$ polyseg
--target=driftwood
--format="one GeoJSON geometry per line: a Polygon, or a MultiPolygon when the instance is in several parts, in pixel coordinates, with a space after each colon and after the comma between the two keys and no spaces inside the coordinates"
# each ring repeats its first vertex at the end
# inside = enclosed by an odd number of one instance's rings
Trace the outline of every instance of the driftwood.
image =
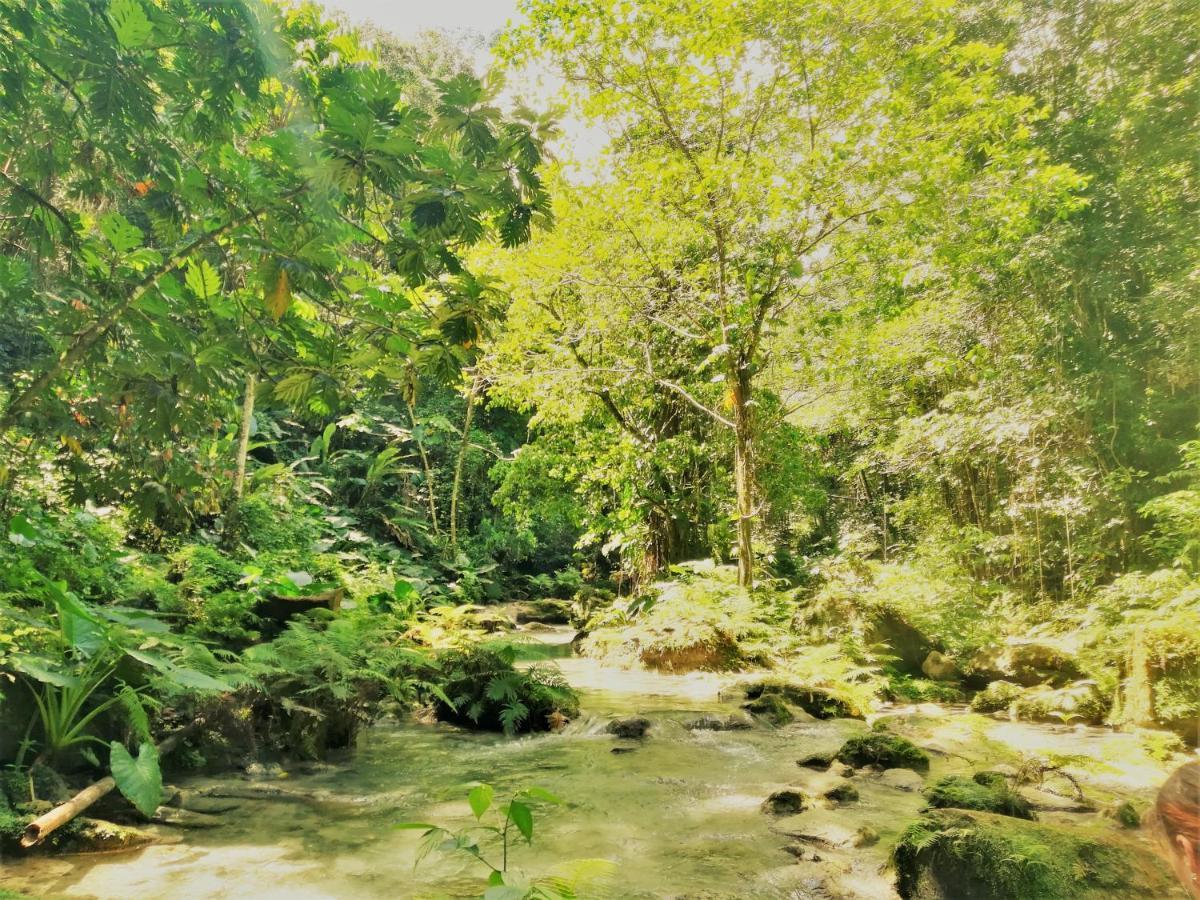
{"type": "MultiPolygon", "coordinates": [[[[111,791],[117,784],[111,775],[96,782],[78,793],[73,797],[35,820],[26,827],[20,839],[20,845],[27,849],[35,846],[56,830],[70,822],[111,791]]],[[[171,752],[180,741],[203,725],[203,719],[198,719],[170,735],[156,746],[160,758],[171,752]]]]}

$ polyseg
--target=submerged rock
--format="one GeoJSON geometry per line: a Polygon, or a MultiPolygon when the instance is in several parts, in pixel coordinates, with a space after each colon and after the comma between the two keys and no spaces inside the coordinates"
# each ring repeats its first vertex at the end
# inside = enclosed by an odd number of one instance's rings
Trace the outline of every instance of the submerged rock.
{"type": "Polygon", "coordinates": [[[1152,853],[1109,828],[1074,825],[1069,828],[1018,820],[989,813],[942,810],[925,815],[906,830],[892,853],[900,896],[906,900],[1112,900],[1183,897],[1168,869],[1152,853]]]}
{"type": "Polygon", "coordinates": [[[917,771],[927,771],[929,767],[929,759],[926,753],[905,738],[885,732],[876,731],[850,738],[837,753],[837,760],[856,767],[874,765],[885,769],[892,768],[908,768],[917,771]]]}
{"type": "Polygon", "coordinates": [[[752,717],[744,713],[733,713],[728,716],[707,715],[687,723],[686,727],[691,730],[728,731],[751,729],[754,724],[752,717]]]}
{"type": "Polygon", "coordinates": [[[948,776],[940,779],[924,791],[924,796],[932,808],[950,808],[989,812],[1021,819],[1032,820],[1036,818],[1028,801],[1010,787],[1006,779],[991,772],[981,772],[971,779],[960,776],[948,776]]]}
{"type": "Polygon", "coordinates": [[[649,719],[642,717],[632,717],[611,721],[605,731],[622,739],[642,739],[652,725],[649,719]]]}

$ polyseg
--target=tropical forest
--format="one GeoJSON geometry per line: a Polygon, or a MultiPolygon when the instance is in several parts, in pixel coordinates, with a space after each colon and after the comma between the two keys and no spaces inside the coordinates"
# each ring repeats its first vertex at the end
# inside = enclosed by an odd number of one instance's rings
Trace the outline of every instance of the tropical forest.
{"type": "Polygon", "coordinates": [[[396,898],[765,900],[1187,900],[1200,890],[1200,0],[323,0],[0,0],[0,900],[392,900],[396,898]]]}

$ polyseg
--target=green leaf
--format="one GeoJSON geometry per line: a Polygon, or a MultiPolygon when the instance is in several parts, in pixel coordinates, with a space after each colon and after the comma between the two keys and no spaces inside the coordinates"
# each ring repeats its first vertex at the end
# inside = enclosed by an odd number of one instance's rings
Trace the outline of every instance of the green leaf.
{"type": "Polygon", "coordinates": [[[111,212],[101,217],[99,221],[99,226],[103,235],[118,253],[125,253],[142,245],[144,235],[140,229],[130,223],[124,216],[116,212],[111,212]]]}
{"type": "Polygon", "coordinates": [[[19,546],[32,546],[36,543],[37,533],[33,526],[22,515],[15,515],[10,520],[8,534],[9,541],[19,546]]]}
{"type": "Polygon", "coordinates": [[[148,819],[160,803],[162,796],[162,780],[157,751],[153,744],[146,742],[141,743],[137,758],[133,758],[120,742],[114,741],[110,743],[110,768],[119,790],[148,819]]]}
{"type": "Polygon", "coordinates": [[[221,692],[232,691],[233,687],[228,683],[196,670],[174,666],[165,672],[169,680],[181,686],[202,690],[221,692]]]}
{"type": "Polygon", "coordinates": [[[8,661],[16,670],[40,682],[64,688],[72,688],[79,687],[80,683],[74,676],[50,668],[47,660],[21,655],[12,655],[8,661]]]}
{"type": "Polygon", "coordinates": [[[217,295],[220,290],[220,278],[210,263],[205,259],[193,260],[188,262],[185,278],[185,282],[188,288],[198,297],[206,300],[217,295]]]}
{"type": "Polygon", "coordinates": [[[477,820],[481,819],[483,814],[490,808],[494,797],[494,790],[492,786],[486,783],[479,785],[471,790],[468,795],[468,802],[477,820]]]}
{"type": "Polygon", "coordinates": [[[500,870],[494,870],[490,875],[487,883],[489,887],[496,886],[503,886],[504,883],[503,874],[500,870]]]}
{"type": "Polygon", "coordinates": [[[436,830],[438,827],[428,823],[410,822],[403,822],[399,823],[394,823],[392,827],[399,830],[436,830]]]}
{"type": "Polygon", "coordinates": [[[108,13],[118,40],[122,47],[131,49],[145,45],[154,29],[138,0],[113,0],[109,7],[108,13]]]}
{"type": "Polygon", "coordinates": [[[531,844],[533,831],[533,818],[531,809],[521,802],[514,800],[509,805],[508,815],[511,819],[527,842],[531,844]]]}

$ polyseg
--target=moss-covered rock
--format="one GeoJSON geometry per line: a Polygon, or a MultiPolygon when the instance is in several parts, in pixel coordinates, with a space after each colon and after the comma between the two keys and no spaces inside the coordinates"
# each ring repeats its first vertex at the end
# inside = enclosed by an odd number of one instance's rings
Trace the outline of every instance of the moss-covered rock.
{"type": "Polygon", "coordinates": [[[850,738],[837,753],[837,760],[855,767],[874,765],[883,768],[906,768],[918,771],[927,771],[929,767],[929,759],[926,753],[903,737],[880,731],[875,731],[850,738]]]}
{"type": "Polygon", "coordinates": [[[939,810],[926,815],[906,829],[893,851],[898,893],[906,900],[1123,900],[1183,897],[1166,866],[1151,853],[1108,827],[1061,827],[982,812],[939,810]]]}
{"type": "Polygon", "coordinates": [[[788,703],[781,695],[773,693],[765,693],[743,704],[742,708],[752,714],[763,718],[772,724],[778,726],[789,724],[795,719],[795,715],[788,703]]]}
{"type": "Polygon", "coordinates": [[[814,686],[777,678],[766,678],[747,683],[743,685],[747,698],[752,701],[767,695],[777,695],[817,719],[844,718],[862,718],[862,711],[846,698],[839,696],[835,689],[821,686],[814,686]]]}
{"type": "Polygon", "coordinates": [[[999,773],[981,772],[973,779],[957,776],[948,776],[940,779],[924,790],[924,796],[932,808],[943,809],[948,808],[989,812],[1021,819],[1031,820],[1036,819],[1028,802],[1009,786],[1004,776],[994,777],[999,773]]]}
{"type": "Polygon", "coordinates": [[[989,683],[985,689],[978,692],[971,700],[970,707],[974,712],[983,713],[991,713],[1007,711],[1018,700],[1024,695],[1025,689],[1019,685],[1005,680],[997,680],[989,683]]]}
{"type": "Polygon", "coordinates": [[[800,813],[808,807],[807,799],[799,789],[787,788],[772,793],[762,804],[763,811],[772,815],[794,815],[800,813]]]}
{"type": "Polygon", "coordinates": [[[1015,717],[1032,721],[1057,722],[1081,722],[1089,724],[1098,724],[1103,722],[1109,711],[1111,705],[1109,697],[1105,695],[1095,681],[1086,680],[1075,682],[1065,687],[1056,689],[1046,688],[1032,689],[1024,693],[1013,702],[1011,709],[1015,717]]]}
{"type": "Polygon", "coordinates": [[[539,623],[551,625],[566,625],[571,624],[573,618],[570,604],[564,601],[551,599],[543,599],[513,604],[513,611],[517,624],[539,623]]]}
{"type": "Polygon", "coordinates": [[[859,793],[854,784],[848,781],[844,781],[834,785],[824,792],[823,796],[825,799],[837,804],[845,804],[855,802],[859,800],[859,793]]]}
{"type": "Polygon", "coordinates": [[[828,770],[836,759],[836,751],[828,751],[826,752],[810,754],[797,760],[797,765],[806,768],[822,771],[828,770]]]}

